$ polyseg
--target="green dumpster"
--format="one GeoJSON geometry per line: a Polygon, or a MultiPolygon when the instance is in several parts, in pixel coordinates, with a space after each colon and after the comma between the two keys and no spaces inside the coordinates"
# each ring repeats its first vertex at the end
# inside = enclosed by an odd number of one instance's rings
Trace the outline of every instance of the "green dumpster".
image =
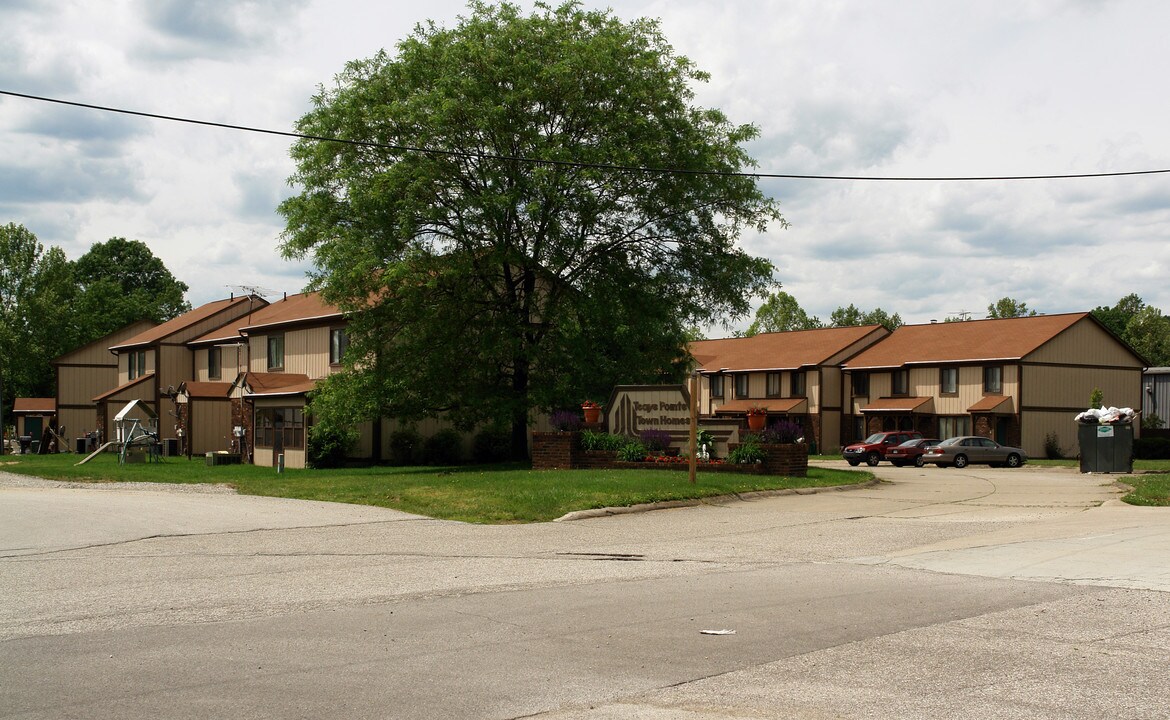
{"type": "Polygon", "coordinates": [[[1080,472],[1085,473],[1132,473],[1133,465],[1133,423],[1116,423],[1114,424],[1080,424],[1078,428],[1078,440],[1080,448],[1080,472]]]}

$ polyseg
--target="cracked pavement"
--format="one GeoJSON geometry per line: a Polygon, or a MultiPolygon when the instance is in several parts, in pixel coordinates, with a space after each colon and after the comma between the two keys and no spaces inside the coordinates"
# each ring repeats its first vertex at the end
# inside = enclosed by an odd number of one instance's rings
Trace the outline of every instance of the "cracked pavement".
{"type": "Polygon", "coordinates": [[[882,468],[882,484],[841,492],[770,497],[535,525],[474,526],[360,506],[237,496],[221,488],[65,484],[0,476],[0,718],[282,717],[607,718],[903,717],[1042,718],[1170,718],[1163,671],[1170,648],[1170,510],[1123,506],[1112,477],[1041,468],[1019,470],[882,468]],[[735,629],[735,635],[703,635],[713,629],[735,629]]]}

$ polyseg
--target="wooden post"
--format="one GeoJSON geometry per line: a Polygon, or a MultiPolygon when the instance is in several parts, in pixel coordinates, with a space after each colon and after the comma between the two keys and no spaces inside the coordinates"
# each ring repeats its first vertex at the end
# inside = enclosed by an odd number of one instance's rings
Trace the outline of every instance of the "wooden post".
{"type": "Polygon", "coordinates": [[[690,418],[689,441],[689,483],[696,484],[697,458],[697,433],[699,377],[697,369],[691,373],[690,384],[690,418]]]}

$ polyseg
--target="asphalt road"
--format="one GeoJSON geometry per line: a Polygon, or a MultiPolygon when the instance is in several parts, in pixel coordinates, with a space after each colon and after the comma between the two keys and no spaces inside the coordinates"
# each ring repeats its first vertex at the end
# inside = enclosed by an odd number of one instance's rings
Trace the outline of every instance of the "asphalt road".
{"type": "Polygon", "coordinates": [[[116,485],[79,487],[0,476],[0,718],[659,718],[1170,718],[1167,660],[1170,650],[1170,511],[1121,505],[1112,477],[1050,470],[883,468],[878,486],[538,525],[473,526],[366,507],[234,496],[224,490],[116,485]]]}

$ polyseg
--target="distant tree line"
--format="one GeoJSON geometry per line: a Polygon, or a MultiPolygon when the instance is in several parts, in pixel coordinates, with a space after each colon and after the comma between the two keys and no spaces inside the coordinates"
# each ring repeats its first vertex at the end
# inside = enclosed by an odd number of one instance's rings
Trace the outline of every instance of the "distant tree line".
{"type": "MultiPolygon", "coordinates": [[[[1098,306],[1090,312],[1106,327],[1146,359],[1153,366],[1170,366],[1170,317],[1163,315],[1161,309],[1148,305],[1135,293],[1121,298],[1114,306],[1098,306]]],[[[769,296],[756,313],[754,320],[742,335],[751,336],[759,333],[879,324],[892,331],[904,323],[898,313],[891,314],[881,308],[865,311],[852,304],[838,308],[831,313],[828,323],[806,312],[792,295],[783,291],[777,291],[769,296]]],[[[995,319],[1034,316],[1039,314],[1037,310],[1029,308],[1026,303],[1010,297],[1003,297],[987,306],[986,319],[995,319]]],[[[943,322],[959,322],[972,319],[969,314],[946,316],[943,322]]]]}

